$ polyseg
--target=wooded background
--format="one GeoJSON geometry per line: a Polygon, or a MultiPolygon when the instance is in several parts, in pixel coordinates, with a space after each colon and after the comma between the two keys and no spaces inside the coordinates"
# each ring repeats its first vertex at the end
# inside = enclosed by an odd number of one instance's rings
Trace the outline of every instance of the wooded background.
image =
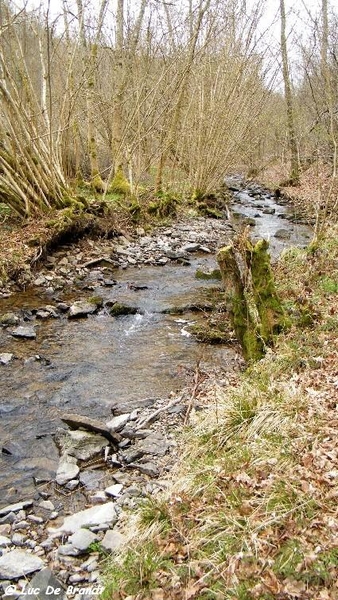
{"type": "Polygon", "coordinates": [[[280,0],[279,22],[280,42],[277,52],[271,48],[261,20],[264,13],[264,2],[249,5],[243,0],[189,0],[184,2],[111,0],[61,2],[59,15],[45,2],[38,10],[18,9],[15,2],[0,0],[0,199],[21,215],[32,214],[50,206],[63,207],[73,201],[75,187],[85,183],[98,192],[130,194],[137,199],[143,188],[199,196],[218,188],[227,172],[239,168],[254,176],[268,165],[278,161],[288,166],[290,183],[297,184],[301,172],[311,164],[326,165],[333,177],[337,175],[338,105],[338,40],[337,13],[327,0],[318,0],[317,10],[306,13],[308,36],[295,40],[294,34],[288,35],[288,24],[293,18],[285,9],[284,0],[280,0]]]}

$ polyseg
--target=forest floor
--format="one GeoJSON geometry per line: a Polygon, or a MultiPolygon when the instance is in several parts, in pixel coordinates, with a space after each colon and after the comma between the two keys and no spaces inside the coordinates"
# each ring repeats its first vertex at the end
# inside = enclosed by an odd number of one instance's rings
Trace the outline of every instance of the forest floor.
{"type": "Polygon", "coordinates": [[[212,599],[263,600],[337,600],[338,534],[337,500],[338,496],[337,398],[338,380],[338,249],[337,228],[333,227],[319,242],[306,249],[291,249],[284,254],[276,267],[276,282],[285,307],[293,322],[292,328],[280,335],[273,351],[269,351],[264,359],[248,368],[236,381],[222,387],[210,381],[209,389],[192,395],[192,405],[196,401],[209,402],[210,408],[202,414],[193,412],[189,423],[178,435],[182,458],[170,478],[168,492],[145,502],[140,511],[135,538],[123,553],[106,561],[107,585],[104,598],[115,600],[170,600],[212,599]]]}

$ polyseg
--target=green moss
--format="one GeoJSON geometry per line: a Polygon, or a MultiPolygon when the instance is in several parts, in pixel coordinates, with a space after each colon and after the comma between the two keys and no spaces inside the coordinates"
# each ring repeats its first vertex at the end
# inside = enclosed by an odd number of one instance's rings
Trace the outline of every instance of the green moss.
{"type": "Polygon", "coordinates": [[[220,269],[213,269],[212,271],[208,272],[204,271],[201,269],[197,269],[195,274],[195,278],[197,279],[204,280],[221,280],[222,278],[221,272],[220,269]]]}
{"type": "Polygon", "coordinates": [[[148,213],[160,219],[163,219],[169,217],[175,217],[177,213],[177,208],[178,202],[177,198],[169,194],[158,193],[158,200],[150,202],[147,208],[148,213]]]}
{"type": "Polygon", "coordinates": [[[244,249],[242,248],[241,254],[245,261],[246,273],[242,274],[238,265],[238,260],[233,245],[228,246],[220,250],[217,256],[224,283],[228,308],[236,334],[242,346],[244,355],[247,360],[258,360],[263,356],[267,346],[273,345],[273,336],[281,330],[287,323],[281,303],[276,292],[273,276],[270,264],[270,257],[267,251],[269,243],[265,240],[261,240],[254,245],[246,238],[244,249]]]}
{"type": "Polygon", "coordinates": [[[130,194],[130,185],[123,172],[122,168],[118,168],[112,181],[109,187],[109,192],[121,194],[126,195],[130,194]]]}
{"type": "Polygon", "coordinates": [[[103,193],[102,192],[104,191],[105,187],[104,183],[100,175],[101,174],[95,174],[91,179],[90,183],[90,187],[97,192],[103,193]]]}
{"type": "Polygon", "coordinates": [[[138,312],[138,308],[130,306],[120,303],[116,302],[110,310],[110,314],[113,316],[134,315],[138,312]]]}

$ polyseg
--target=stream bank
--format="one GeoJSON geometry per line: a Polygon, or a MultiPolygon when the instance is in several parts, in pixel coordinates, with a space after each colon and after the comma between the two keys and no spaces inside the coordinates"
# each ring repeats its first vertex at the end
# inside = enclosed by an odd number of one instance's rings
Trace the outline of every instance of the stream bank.
{"type": "MultiPolygon", "coordinates": [[[[2,299],[1,362],[2,398],[1,440],[2,444],[1,468],[2,508],[0,532],[7,539],[2,546],[8,549],[18,548],[46,561],[65,584],[78,582],[87,587],[100,579],[97,567],[88,571],[83,558],[97,544],[103,544],[107,551],[116,549],[118,528],[115,523],[123,519],[123,513],[136,507],[145,496],[158,493],[165,485],[164,475],[171,470],[177,455],[175,432],[186,422],[197,387],[186,385],[197,377],[198,401],[193,409],[203,409],[203,386],[212,380],[227,387],[243,363],[236,348],[199,346],[189,332],[187,325],[204,318],[211,307],[209,292],[220,282],[195,279],[196,270],[207,272],[216,269],[214,250],[227,243],[233,232],[233,224],[225,220],[199,217],[157,229],[149,236],[140,227],[132,239],[124,236],[95,243],[90,240],[59,249],[49,256],[26,293],[15,294],[11,288],[4,290],[2,299]],[[64,545],[61,541],[74,533],[72,523],[67,525],[67,514],[81,514],[77,531],[89,525],[95,537],[64,545]],[[68,413],[75,413],[70,434],[64,426],[68,413]],[[135,314],[110,314],[117,304],[135,314]],[[102,430],[93,434],[93,423],[85,422],[83,416],[99,422],[102,430]],[[145,427],[141,424],[152,414],[156,414],[145,427]],[[118,425],[111,422],[124,414],[118,425]],[[28,504],[19,504],[24,496],[28,504]],[[107,440],[107,425],[111,437],[107,440]]],[[[250,212],[258,202],[271,209],[276,202],[266,191],[244,192],[243,187],[235,193],[235,208],[250,212]]],[[[263,208],[261,216],[251,217],[262,223],[272,218],[263,208]]],[[[17,572],[11,579],[18,580],[26,574],[17,572]]],[[[95,551],[89,566],[99,559],[95,551]]],[[[281,214],[288,213],[283,205],[281,214]]]]}

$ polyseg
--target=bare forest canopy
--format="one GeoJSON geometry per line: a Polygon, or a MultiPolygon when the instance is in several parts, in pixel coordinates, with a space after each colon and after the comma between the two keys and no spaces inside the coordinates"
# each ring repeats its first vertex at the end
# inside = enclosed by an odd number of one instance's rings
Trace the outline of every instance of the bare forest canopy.
{"type": "Polygon", "coordinates": [[[280,0],[281,42],[277,55],[272,54],[260,20],[265,8],[261,2],[248,4],[243,0],[196,0],[167,2],[160,0],[115,0],[60,2],[59,15],[50,17],[48,2],[38,11],[20,10],[15,2],[0,0],[0,200],[21,216],[38,213],[51,207],[64,207],[76,202],[76,189],[85,183],[98,192],[130,195],[136,199],[145,186],[159,192],[169,189],[176,193],[203,194],[222,184],[225,173],[239,165],[255,172],[275,160],[292,160],[292,176],[296,182],[299,169],[320,158],[326,161],[335,176],[337,165],[338,112],[338,41],[337,14],[326,0],[319,0],[316,19],[308,15],[309,41],[296,48],[298,60],[297,86],[293,84],[287,36],[283,34],[283,0],[280,0]],[[282,63],[285,95],[273,86],[282,63]]]}

